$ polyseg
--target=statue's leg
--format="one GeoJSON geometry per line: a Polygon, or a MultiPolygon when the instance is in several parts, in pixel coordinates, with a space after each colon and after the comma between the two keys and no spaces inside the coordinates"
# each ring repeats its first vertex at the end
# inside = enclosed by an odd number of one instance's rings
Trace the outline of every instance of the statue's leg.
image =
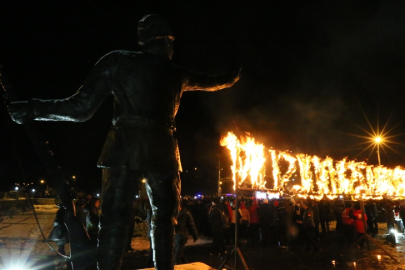
{"type": "Polygon", "coordinates": [[[99,270],[120,270],[127,240],[131,217],[132,210],[139,181],[142,176],[141,172],[128,170],[121,168],[111,168],[109,169],[103,169],[103,189],[100,222],[100,229],[98,239],[97,257],[99,270]]]}
{"type": "Polygon", "coordinates": [[[174,225],[177,224],[177,218],[179,207],[180,185],[180,179],[178,171],[170,173],[151,173],[146,176],[146,186],[152,210],[151,228],[150,232],[152,241],[153,255],[156,270],[172,270],[174,267],[174,225]]]}

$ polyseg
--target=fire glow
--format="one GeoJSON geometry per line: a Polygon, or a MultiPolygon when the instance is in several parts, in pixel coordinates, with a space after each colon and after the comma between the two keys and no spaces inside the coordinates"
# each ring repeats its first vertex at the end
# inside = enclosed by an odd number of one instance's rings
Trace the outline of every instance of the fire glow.
{"type": "Polygon", "coordinates": [[[265,189],[282,193],[286,192],[293,193],[301,197],[310,197],[319,200],[325,196],[331,199],[337,198],[340,194],[351,195],[353,199],[383,199],[383,197],[391,197],[397,199],[405,198],[405,170],[400,166],[390,169],[383,166],[368,165],[364,162],[358,162],[345,159],[336,161],[329,157],[323,159],[305,154],[292,155],[290,152],[267,149],[248,135],[239,138],[231,132],[222,138],[220,144],[227,147],[231,153],[234,189],[244,184],[254,189],[265,189]],[[292,185],[292,179],[298,175],[302,183],[292,185]],[[265,169],[267,165],[271,167],[271,175],[267,178],[265,169]],[[270,157],[270,165],[266,163],[266,150],[270,157]],[[267,184],[266,179],[273,179],[272,184],[267,184]]]}

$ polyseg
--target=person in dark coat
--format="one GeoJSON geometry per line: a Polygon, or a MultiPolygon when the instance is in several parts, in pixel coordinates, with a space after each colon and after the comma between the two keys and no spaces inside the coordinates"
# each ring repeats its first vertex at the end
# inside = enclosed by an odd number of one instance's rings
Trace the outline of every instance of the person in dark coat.
{"type": "Polygon", "coordinates": [[[345,208],[344,206],[344,202],[343,202],[339,200],[335,200],[333,204],[333,213],[335,217],[336,223],[336,231],[340,232],[344,232],[344,229],[345,225],[342,218],[342,214],[345,208]]]}
{"type": "Polygon", "coordinates": [[[373,237],[375,237],[378,233],[378,212],[376,204],[372,201],[370,200],[366,202],[365,208],[365,212],[368,218],[367,221],[367,229],[369,234],[373,237]]]}
{"type": "Polygon", "coordinates": [[[212,244],[212,248],[210,254],[213,255],[217,254],[219,255],[225,253],[226,249],[224,241],[224,238],[222,224],[222,213],[223,209],[220,208],[221,206],[219,198],[215,198],[212,202],[212,206],[209,214],[209,218],[211,226],[212,240],[213,238],[212,244]]]}
{"type": "Polygon", "coordinates": [[[58,246],[58,251],[61,255],[65,255],[65,245],[69,243],[69,237],[67,229],[64,222],[65,210],[62,206],[58,206],[59,208],[56,214],[53,225],[53,228],[49,236],[48,235],[48,240],[53,241],[55,241],[57,246],[58,246]]]}
{"type": "Polygon", "coordinates": [[[385,215],[385,220],[387,224],[387,229],[389,232],[393,229],[395,229],[395,213],[394,215],[395,208],[393,203],[387,200],[386,199],[384,207],[385,215]]]}
{"type": "Polygon", "coordinates": [[[326,200],[322,200],[318,202],[318,205],[319,217],[322,233],[323,235],[330,231],[329,224],[329,223],[330,203],[325,201],[326,200]]]}
{"type": "Polygon", "coordinates": [[[65,255],[65,245],[69,243],[69,234],[67,229],[65,225],[65,208],[60,203],[57,208],[59,208],[54,219],[53,228],[48,238],[49,241],[55,241],[58,248],[57,252],[60,254],[57,257],[54,262],[55,267],[59,267],[65,269],[70,269],[72,268],[71,264],[68,259],[65,255]]]}
{"type": "Polygon", "coordinates": [[[302,226],[303,222],[303,216],[304,210],[302,204],[302,202],[300,201],[295,202],[295,199],[294,202],[294,216],[295,224],[297,227],[299,236],[302,237],[303,235],[303,230],[302,226]]]}
{"type": "Polygon", "coordinates": [[[292,207],[289,203],[285,202],[281,202],[279,203],[278,214],[278,220],[279,220],[278,224],[279,228],[278,229],[279,234],[278,239],[279,244],[278,247],[281,248],[288,248],[288,247],[290,243],[290,239],[295,236],[292,232],[292,226],[295,226],[292,224],[293,218],[293,212],[292,207]]]}
{"type": "Polygon", "coordinates": [[[314,225],[315,239],[318,240],[319,240],[319,229],[320,219],[319,215],[318,202],[317,202],[314,200],[311,201],[312,206],[313,216],[314,225]]]}
{"type": "Polygon", "coordinates": [[[279,215],[278,211],[279,209],[279,205],[277,200],[274,200],[270,205],[271,212],[272,218],[270,228],[271,233],[270,238],[271,244],[278,247],[279,245],[280,240],[279,225],[279,215]]]}
{"type": "Polygon", "coordinates": [[[184,248],[187,243],[189,232],[193,237],[195,243],[198,239],[198,232],[194,222],[194,220],[188,208],[187,202],[183,201],[179,211],[179,215],[177,219],[177,224],[175,227],[175,264],[179,264],[186,263],[186,260],[184,256],[184,248]]]}
{"type": "Polygon", "coordinates": [[[305,251],[310,251],[312,246],[313,247],[313,251],[319,251],[320,249],[316,241],[315,234],[314,212],[313,211],[311,202],[304,202],[302,205],[304,209],[304,212],[302,222],[302,226],[304,238],[305,238],[306,246],[305,251]]]}
{"type": "Polygon", "coordinates": [[[258,208],[259,220],[260,227],[262,234],[262,241],[263,245],[269,245],[271,241],[271,226],[273,218],[272,211],[270,204],[268,199],[264,199],[262,205],[258,208]]]}
{"type": "Polygon", "coordinates": [[[181,166],[175,131],[175,117],[179,108],[181,96],[188,91],[202,90],[211,92],[231,87],[239,78],[240,71],[211,75],[190,71],[171,63],[175,36],[172,29],[161,16],[153,14],[143,17],[138,24],[138,43],[142,48],[140,52],[119,50],[108,53],[97,62],[84,84],[75,94],[65,99],[53,100],[32,99],[28,101],[13,102],[9,106],[9,111],[13,120],[20,124],[28,120],[82,122],[90,119],[108,96],[114,95],[114,114],[111,128],[97,165],[103,169],[102,178],[102,210],[97,254],[99,270],[120,270],[130,223],[130,217],[135,196],[138,191],[138,184],[141,179],[146,179],[146,188],[152,209],[151,231],[155,265],[155,269],[174,269],[174,228],[178,214],[180,191],[180,176],[181,166]]]}

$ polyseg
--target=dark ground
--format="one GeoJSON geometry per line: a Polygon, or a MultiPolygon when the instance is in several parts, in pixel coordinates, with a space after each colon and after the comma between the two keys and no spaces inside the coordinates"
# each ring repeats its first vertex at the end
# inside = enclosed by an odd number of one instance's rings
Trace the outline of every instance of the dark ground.
{"type": "MultiPolygon", "coordinates": [[[[292,244],[289,249],[281,249],[274,247],[265,247],[261,245],[252,245],[248,243],[240,244],[240,249],[243,256],[249,269],[253,270],[266,269],[279,270],[312,269],[360,269],[364,270],[377,269],[393,269],[397,270],[401,269],[405,269],[404,251],[405,237],[402,235],[397,235],[397,244],[393,245],[385,241],[387,234],[386,225],[381,223],[379,233],[374,239],[390,254],[400,262],[398,263],[385,254],[383,250],[370,242],[370,253],[366,248],[362,250],[358,249],[356,243],[349,247],[340,233],[333,231],[328,233],[318,242],[321,247],[321,251],[317,252],[311,252],[305,251],[303,242],[299,240],[292,244]]],[[[188,262],[202,262],[216,269],[220,266],[223,261],[220,256],[210,256],[210,244],[203,245],[191,245],[186,247],[185,254],[188,262]]],[[[124,264],[123,269],[140,269],[145,267],[145,263],[147,256],[147,252],[136,252],[127,255],[124,264]]],[[[229,269],[234,268],[234,256],[233,254],[226,264],[224,268],[229,269]]],[[[240,259],[239,258],[237,264],[237,269],[244,269],[240,259]]]]}
{"type": "MultiPolygon", "coordinates": [[[[297,240],[286,250],[270,246],[265,247],[260,244],[240,243],[239,247],[249,269],[254,270],[267,270],[328,269],[395,270],[405,270],[405,238],[402,234],[398,234],[396,244],[393,245],[385,241],[388,232],[385,223],[379,223],[379,232],[375,239],[380,246],[396,259],[398,263],[385,254],[382,249],[371,243],[370,248],[371,252],[357,249],[356,245],[348,246],[342,235],[335,231],[335,223],[331,222],[331,231],[318,241],[322,251],[316,252],[306,252],[303,241],[297,240]]],[[[0,221],[0,256],[3,263],[26,257],[28,262],[32,262],[37,268],[29,267],[28,270],[47,270],[66,269],[66,267],[57,267],[57,256],[48,248],[40,234],[31,210],[27,212],[15,214],[13,218],[4,215],[0,221]]],[[[146,223],[142,223],[136,225],[132,243],[135,252],[129,253],[124,258],[122,270],[145,269],[149,250],[149,242],[146,236],[146,223]]],[[[210,256],[210,238],[203,237],[194,244],[191,240],[187,245],[185,251],[185,256],[189,262],[201,262],[215,269],[219,267],[223,261],[220,256],[210,256]]],[[[55,209],[48,210],[43,209],[37,213],[44,234],[48,236],[52,227],[55,209]]],[[[225,268],[234,267],[234,255],[226,263],[225,268]]],[[[237,269],[244,269],[239,258],[237,269]]]]}

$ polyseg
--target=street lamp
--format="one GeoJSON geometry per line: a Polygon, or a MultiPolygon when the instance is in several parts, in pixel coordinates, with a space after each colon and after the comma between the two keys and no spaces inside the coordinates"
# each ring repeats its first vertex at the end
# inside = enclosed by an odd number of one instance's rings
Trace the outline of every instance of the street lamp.
{"type": "Polygon", "coordinates": [[[379,149],[380,143],[382,143],[383,140],[381,136],[376,136],[374,139],[375,143],[377,146],[377,152],[378,162],[379,166],[381,166],[380,153],[379,149]]]}
{"type": "Polygon", "coordinates": [[[221,194],[221,186],[222,182],[221,181],[221,155],[218,154],[217,156],[218,158],[218,182],[217,189],[218,187],[217,193],[219,197],[221,194]]]}

